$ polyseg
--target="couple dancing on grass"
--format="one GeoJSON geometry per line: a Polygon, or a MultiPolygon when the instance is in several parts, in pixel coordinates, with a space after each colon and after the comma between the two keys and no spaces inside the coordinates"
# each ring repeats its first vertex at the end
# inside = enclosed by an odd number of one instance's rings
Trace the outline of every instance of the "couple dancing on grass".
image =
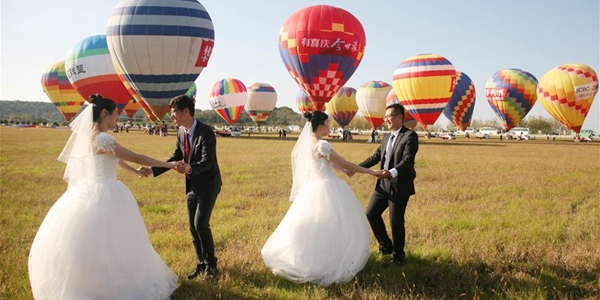
{"type": "MultiPolygon", "coordinates": [[[[207,280],[218,278],[219,274],[209,222],[213,207],[221,188],[221,179],[216,153],[216,138],[209,126],[194,118],[194,100],[183,95],[174,98],[170,103],[172,119],[179,128],[175,150],[172,156],[165,162],[132,152],[119,144],[106,132],[117,123],[118,113],[114,101],[93,95],[90,103],[70,125],[73,132],[58,160],[67,163],[64,178],[68,183],[67,190],[52,207],[39,228],[30,250],[28,266],[33,295],[37,299],[168,299],[177,286],[178,278],[153,249],[136,201],[129,189],[116,178],[116,165],[144,177],[157,176],[171,169],[184,175],[190,228],[198,261],[187,279],[193,279],[200,275],[207,280]],[[132,168],[125,161],[153,167],[132,168]]],[[[417,134],[402,126],[404,110],[399,104],[387,109],[385,119],[392,133],[385,137],[373,155],[358,166],[345,161],[322,138],[329,128],[328,116],[321,112],[311,113],[291,156],[294,182],[290,199],[294,201],[289,211],[261,250],[265,264],[276,274],[297,282],[312,282],[323,286],[348,281],[363,268],[369,255],[370,241],[367,218],[380,245],[380,253],[394,255],[393,261],[400,264],[404,258],[404,212],[408,199],[414,192],[414,158],[418,148],[417,134]],[[350,176],[356,173],[369,173],[379,178],[365,217],[361,206],[349,186],[334,175],[334,167],[350,176]],[[381,214],[389,206],[392,240],[388,236],[381,214]],[[367,169],[381,162],[381,171],[367,169]]]]}

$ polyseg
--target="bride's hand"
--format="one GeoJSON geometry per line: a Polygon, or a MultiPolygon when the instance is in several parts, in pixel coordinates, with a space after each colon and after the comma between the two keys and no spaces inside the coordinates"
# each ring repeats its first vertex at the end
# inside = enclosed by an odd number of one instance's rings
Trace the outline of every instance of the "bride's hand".
{"type": "Polygon", "coordinates": [[[181,161],[175,161],[171,162],[167,162],[168,166],[167,168],[173,169],[177,170],[176,169],[183,164],[183,162],[181,161]]]}

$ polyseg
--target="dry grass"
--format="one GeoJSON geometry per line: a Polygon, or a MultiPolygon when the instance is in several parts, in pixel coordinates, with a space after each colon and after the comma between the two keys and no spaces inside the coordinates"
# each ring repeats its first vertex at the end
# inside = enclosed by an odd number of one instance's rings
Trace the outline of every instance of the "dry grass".
{"type": "MultiPolygon", "coordinates": [[[[180,277],[180,286],[173,295],[172,299],[455,299],[596,299],[600,297],[600,251],[597,244],[600,239],[600,143],[576,144],[570,141],[490,141],[460,140],[454,141],[422,140],[417,158],[417,195],[412,197],[407,210],[407,262],[401,267],[393,266],[377,254],[374,239],[369,263],[352,283],[323,288],[309,284],[294,284],[272,275],[262,262],[259,250],[291,205],[287,200],[291,182],[289,156],[296,136],[289,135],[285,141],[268,134],[255,134],[250,138],[218,138],[218,154],[225,185],[217,201],[211,222],[223,278],[216,284],[184,279],[195,263],[186,221],[183,180],[176,174],[166,174],[158,178],[139,179],[130,174],[119,171],[119,178],[132,190],[138,201],[155,249],[180,277]]],[[[56,159],[69,135],[69,130],[0,128],[0,299],[30,299],[31,295],[27,274],[28,251],[38,227],[51,206],[67,188],[61,177],[65,166],[56,159]]],[[[133,150],[158,158],[168,157],[175,143],[174,135],[166,138],[133,132],[129,134],[114,134],[118,141],[133,150]]],[[[371,154],[375,146],[361,136],[351,143],[333,142],[334,149],[350,161],[359,162],[371,154]]],[[[373,177],[357,175],[347,180],[365,207],[375,182],[373,177]]]]}

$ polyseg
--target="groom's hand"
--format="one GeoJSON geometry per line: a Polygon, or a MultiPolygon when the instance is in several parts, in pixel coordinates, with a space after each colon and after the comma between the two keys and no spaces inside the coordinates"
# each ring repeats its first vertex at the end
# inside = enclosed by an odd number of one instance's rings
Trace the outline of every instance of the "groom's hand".
{"type": "Polygon", "coordinates": [[[152,174],[152,170],[148,167],[140,166],[137,170],[138,175],[139,173],[139,178],[146,177],[150,176],[152,174]]]}

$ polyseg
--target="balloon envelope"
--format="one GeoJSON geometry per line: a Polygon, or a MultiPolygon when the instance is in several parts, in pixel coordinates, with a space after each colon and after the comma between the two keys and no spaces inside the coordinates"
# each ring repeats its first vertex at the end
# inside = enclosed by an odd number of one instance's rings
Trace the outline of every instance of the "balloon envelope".
{"type": "Polygon", "coordinates": [[[358,110],[358,106],[356,102],[356,90],[351,87],[344,87],[340,88],[340,89],[326,106],[327,110],[334,120],[344,129],[351,121],[356,114],[358,110]]]}
{"type": "Polygon", "coordinates": [[[313,104],[310,99],[303,90],[299,90],[297,93],[296,98],[296,103],[299,110],[302,114],[306,113],[307,112],[314,112],[315,108],[313,104]]]}
{"type": "Polygon", "coordinates": [[[392,88],[391,84],[381,81],[369,81],[359,87],[356,94],[356,101],[359,109],[365,118],[371,125],[374,130],[382,124],[386,109],[386,98],[389,92],[392,88]]]}
{"type": "Polygon", "coordinates": [[[239,80],[231,78],[225,78],[215,83],[209,93],[211,107],[228,123],[232,125],[238,120],[243,110],[247,97],[247,90],[244,84],[239,80]]]}
{"type": "Polygon", "coordinates": [[[247,87],[247,98],[245,108],[251,119],[259,126],[263,124],[270,115],[275,107],[277,100],[277,94],[275,90],[271,85],[264,83],[255,83],[247,87]]]}
{"type": "Polygon", "coordinates": [[[596,73],[590,66],[579,64],[564,64],[556,67],[544,74],[537,86],[537,95],[543,107],[558,121],[577,133],[579,133],[582,125],[591,107],[593,101],[598,90],[598,78],[596,73]]]}
{"type": "Polygon", "coordinates": [[[206,9],[198,2],[193,0],[179,1],[147,0],[123,0],[118,3],[109,19],[107,27],[107,37],[108,47],[113,60],[137,94],[147,103],[157,117],[162,118],[169,110],[168,104],[171,99],[185,93],[207,65],[211,55],[214,43],[214,34],[213,23],[206,9]]]}
{"type": "Polygon", "coordinates": [[[417,120],[424,130],[427,130],[427,125],[433,125],[441,114],[449,100],[453,92],[456,81],[456,72],[452,64],[445,58],[441,56],[433,54],[424,54],[411,57],[403,61],[396,69],[393,76],[393,86],[396,94],[399,100],[416,120],[417,120]]]}
{"type": "Polygon", "coordinates": [[[108,49],[105,35],[94,35],[86,38],[77,43],[68,54],[65,63],[66,74],[70,82],[80,95],[86,99],[95,94],[101,94],[104,98],[108,98],[114,101],[117,105],[118,113],[121,114],[125,106],[130,100],[132,96],[122,82],[113,66],[112,60],[108,49]]]}
{"type": "Polygon", "coordinates": [[[50,65],[42,74],[41,83],[43,90],[51,101],[63,116],[67,122],[70,122],[76,115],[85,102],[85,100],[72,86],[65,73],[65,64],[63,60],[50,65]]]}
{"type": "Polygon", "coordinates": [[[279,32],[279,52],[286,68],[289,73],[299,86],[309,97],[317,109],[323,110],[324,106],[347,81],[355,71],[363,57],[366,43],[364,29],[358,20],[350,13],[340,8],[326,5],[316,5],[303,8],[290,15],[284,22],[279,32]]]}
{"type": "MultiPolygon", "coordinates": [[[[415,128],[418,123],[410,114],[406,108],[405,107],[405,111],[403,121],[404,119],[403,125],[411,130],[415,128]]],[[[392,88],[388,93],[388,94],[386,98],[386,111],[388,106],[397,103],[402,105],[398,99],[394,90],[392,88]]]]}
{"type": "Polygon", "coordinates": [[[457,71],[457,79],[454,91],[449,101],[444,110],[444,114],[452,123],[463,131],[470,126],[474,109],[476,96],[475,86],[470,78],[467,74],[457,71]]]}
{"type": "Polygon", "coordinates": [[[125,113],[127,117],[131,119],[136,112],[141,108],[136,99],[132,97],[129,102],[125,105],[124,110],[125,113]]]}
{"type": "Polygon", "coordinates": [[[531,73],[518,69],[506,69],[497,72],[486,81],[485,89],[488,102],[496,114],[506,132],[518,125],[531,109],[537,100],[536,91],[538,81],[531,73]]]}
{"type": "Polygon", "coordinates": [[[186,95],[191,98],[195,99],[196,97],[197,91],[197,87],[195,83],[196,82],[192,83],[191,87],[186,91],[185,95],[186,95]]]}

